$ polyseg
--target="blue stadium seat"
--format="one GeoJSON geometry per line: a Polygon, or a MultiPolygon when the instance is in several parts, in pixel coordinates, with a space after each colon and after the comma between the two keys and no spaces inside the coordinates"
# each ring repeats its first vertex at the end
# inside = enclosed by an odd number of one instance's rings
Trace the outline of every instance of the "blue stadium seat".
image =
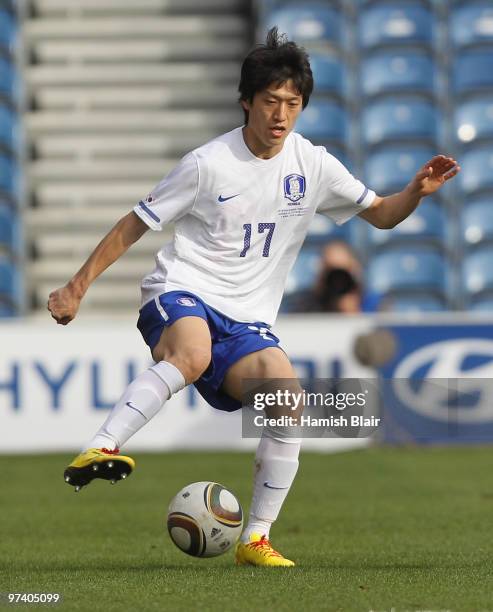
{"type": "Polygon", "coordinates": [[[17,129],[17,116],[11,109],[6,107],[7,106],[0,105],[0,150],[6,151],[11,153],[15,151],[16,147],[17,129]]]}
{"type": "Polygon", "coordinates": [[[16,74],[15,67],[8,59],[0,57],[0,94],[13,98],[15,94],[16,78],[16,74]]]}
{"type": "Polygon", "coordinates": [[[432,244],[439,247],[445,248],[445,243],[447,223],[447,218],[441,206],[434,201],[426,198],[410,216],[393,229],[389,230],[382,230],[371,226],[369,232],[370,242],[377,247],[394,243],[415,243],[432,244]]]}
{"type": "Polygon", "coordinates": [[[337,239],[347,240],[349,236],[348,237],[349,224],[346,224],[339,226],[326,216],[321,214],[316,214],[310,224],[306,238],[306,244],[324,244],[332,240],[337,239]]]}
{"type": "Polygon", "coordinates": [[[1,295],[0,298],[0,318],[5,318],[12,317],[16,315],[16,308],[15,308],[10,304],[2,303],[1,300],[1,295]]]}
{"type": "Polygon", "coordinates": [[[5,249],[13,253],[17,246],[17,220],[15,215],[10,207],[0,202],[0,250],[5,249]]]}
{"type": "Polygon", "coordinates": [[[470,93],[485,90],[493,90],[493,50],[475,50],[465,52],[457,57],[454,62],[453,69],[453,82],[456,93],[470,93]]]}
{"type": "Polygon", "coordinates": [[[346,114],[342,107],[335,103],[324,99],[313,98],[307,107],[300,115],[296,124],[295,130],[307,138],[317,142],[335,141],[340,143],[344,143],[347,137],[348,123],[348,119],[346,114]]]}
{"type": "Polygon", "coordinates": [[[321,254],[319,246],[307,246],[302,248],[294,265],[288,276],[286,287],[286,293],[292,293],[297,291],[310,289],[314,284],[320,269],[321,261],[321,254]]]}
{"type": "Polygon", "coordinates": [[[434,22],[432,13],[420,3],[409,3],[395,2],[391,4],[387,3],[379,5],[371,6],[362,13],[359,22],[359,42],[363,48],[368,49],[384,45],[418,44],[431,46],[433,41],[433,28],[434,22]]]}
{"type": "Polygon", "coordinates": [[[468,143],[486,139],[493,139],[493,94],[488,96],[483,96],[471,99],[456,107],[454,118],[454,130],[457,140],[464,143],[468,143]]]}
{"type": "Polygon", "coordinates": [[[365,183],[380,195],[387,195],[392,192],[403,188],[410,180],[421,166],[434,156],[435,150],[427,147],[415,145],[410,145],[406,146],[387,146],[385,150],[374,153],[368,156],[365,166],[365,183]]]}
{"type": "Polygon", "coordinates": [[[468,306],[468,310],[478,312],[489,313],[493,313],[493,296],[489,297],[484,297],[486,298],[476,300],[468,306]]]}
{"type": "Polygon", "coordinates": [[[4,191],[11,194],[15,191],[17,183],[17,165],[15,161],[9,156],[4,155],[0,154],[0,191],[4,191]]]}
{"type": "Polygon", "coordinates": [[[398,52],[379,52],[362,61],[361,66],[361,84],[363,95],[370,96],[391,93],[416,93],[433,95],[435,91],[435,66],[432,60],[428,55],[412,51],[403,50],[398,52]]]}
{"type": "Polygon", "coordinates": [[[397,295],[399,294],[385,300],[383,306],[385,311],[391,311],[401,313],[439,312],[447,311],[444,301],[434,296],[429,295],[411,296],[407,294],[403,295],[397,295]]]}
{"type": "Polygon", "coordinates": [[[323,94],[327,93],[336,95],[340,97],[344,97],[346,92],[346,74],[344,64],[341,58],[333,55],[317,53],[310,53],[310,63],[314,79],[314,92],[323,94]]]}
{"type": "Polygon", "coordinates": [[[486,43],[493,43],[493,7],[490,0],[477,2],[468,0],[465,4],[454,9],[451,13],[451,38],[454,45],[458,48],[465,47],[470,45],[486,43]]]}
{"type": "Polygon", "coordinates": [[[289,38],[303,44],[315,43],[323,41],[338,45],[341,39],[342,20],[339,13],[324,2],[304,2],[302,7],[295,4],[287,4],[268,15],[266,20],[267,28],[278,26],[280,32],[286,33],[289,38]]]}
{"type": "Polygon", "coordinates": [[[438,252],[421,248],[409,248],[390,249],[373,257],[368,268],[367,282],[369,289],[382,294],[398,291],[410,291],[429,292],[441,295],[445,292],[447,283],[447,269],[445,259],[438,252]]]}
{"type": "Polygon", "coordinates": [[[8,51],[12,51],[14,47],[14,43],[16,35],[16,22],[14,16],[10,12],[0,9],[0,46],[5,47],[8,51]]]}
{"type": "Polygon", "coordinates": [[[460,218],[460,226],[462,238],[465,244],[469,246],[475,246],[485,242],[493,241],[493,195],[488,198],[482,198],[468,203],[462,208],[460,218]]]}
{"type": "Polygon", "coordinates": [[[378,101],[366,107],[363,112],[361,125],[363,140],[366,145],[375,145],[394,140],[418,140],[434,142],[437,136],[439,120],[434,106],[427,101],[411,98],[393,98],[378,101]]]}
{"type": "Polygon", "coordinates": [[[490,246],[476,250],[464,257],[462,269],[462,287],[464,292],[470,297],[478,296],[484,293],[493,291],[493,247],[490,246]]]}
{"type": "Polygon", "coordinates": [[[18,272],[15,266],[9,258],[4,256],[0,255],[0,301],[1,301],[10,305],[16,305],[19,301],[19,281],[18,272]]]}
{"type": "Polygon", "coordinates": [[[468,195],[479,192],[489,190],[493,190],[493,146],[488,147],[484,147],[472,150],[465,153],[461,156],[461,166],[462,170],[458,176],[460,186],[463,192],[468,195]]]}

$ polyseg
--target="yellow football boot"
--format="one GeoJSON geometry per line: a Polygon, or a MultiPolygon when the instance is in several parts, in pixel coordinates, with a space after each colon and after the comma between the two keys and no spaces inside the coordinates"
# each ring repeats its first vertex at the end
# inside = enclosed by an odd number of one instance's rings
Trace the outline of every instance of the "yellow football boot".
{"type": "Polygon", "coordinates": [[[235,551],[235,561],[237,565],[243,565],[248,564],[257,566],[274,567],[291,567],[296,566],[294,562],[283,557],[279,552],[275,551],[267,538],[255,533],[250,535],[250,541],[246,544],[240,541],[237,543],[235,551]]]}
{"type": "Polygon", "coordinates": [[[135,468],[135,463],[133,459],[127,456],[119,455],[119,449],[112,450],[91,448],[78,455],[67,468],[64,472],[64,478],[66,483],[75,487],[75,493],[96,478],[110,480],[113,485],[119,480],[125,479],[135,468]]]}

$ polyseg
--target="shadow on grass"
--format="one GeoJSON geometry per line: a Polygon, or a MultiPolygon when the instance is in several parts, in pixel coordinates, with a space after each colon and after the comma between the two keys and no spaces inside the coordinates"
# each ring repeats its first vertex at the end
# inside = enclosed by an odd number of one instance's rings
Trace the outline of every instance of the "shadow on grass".
{"type": "Polygon", "coordinates": [[[195,564],[186,564],[158,562],[126,563],[124,561],[100,562],[82,561],[64,562],[32,562],[0,563],[0,569],[5,575],[25,571],[34,571],[38,573],[49,572],[75,573],[94,572],[105,573],[118,571],[125,572],[141,572],[169,570],[174,571],[217,572],[235,568],[234,561],[224,565],[208,564],[206,558],[203,564],[199,563],[195,564]]]}
{"type": "Polygon", "coordinates": [[[468,563],[440,562],[406,563],[396,562],[368,563],[343,563],[345,562],[331,563],[326,560],[316,560],[312,559],[309,565],[303,567],[308,567],[329,570],[427,570],[447,570],[476,569],[485,567],[484,561],[480,561],[468,563]]]}
{"type": "MultiPolygon", "coordinates": [[[[85,560],[61,561],[55,562],[45,561],[8,563],[0,562],[0,569],[6,574],[24,571],[74,573],[97,572],[105,573],[118,571],[125,572],[129,571],[138,572],[161,571],[165,570],[182,572],[189,571],[204,573],[221,572],[228,570],[242,571],[249,570],[265,571],[250,565],[239,567],[235,566],[233,558],[226,563],[216,564],[208,563],[208,559],[201,559],[194,563],[171,563],[154,561],[138,563],[113,560],[108,562],[85,560]]],[[[326,571],[349,570],[367,571],[378,570],[390,571],[401,570],[465,570],[485,568],[484,562],[480,561],[468,563],[437,562],[409,563],[391,562],[383,563],[347,563],[341,562],[331,563],[325,560],[312,559],[306,561],[299,559],[296,567],[292,570],[314,571],[321,570],[326,571]]]]}

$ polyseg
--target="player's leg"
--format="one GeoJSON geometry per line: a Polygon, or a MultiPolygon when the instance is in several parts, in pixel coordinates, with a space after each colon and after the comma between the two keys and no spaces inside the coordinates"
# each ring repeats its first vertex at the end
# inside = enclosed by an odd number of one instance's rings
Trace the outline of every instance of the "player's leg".
{"type": "Polygon", "coordinates": [[[210,361],[211,349],[211,340],[209,328],[205,320],[197,316],[187,316],[178,319],[162,331],[159,339],[152,351],[153,357],[157,363],[137,377],[127,388],[100,429],[88,444],[84,451],[73,461],[64,473],[66,482],[78,488],[87,484],[94,478],[104,478],[113,482],[125,477],[132,471],[134,464],[133,459],[118,454],[120,447],[157,414],[165,402],[175,393],[198,378],[207,367],[210,361]]]}
{"type": "Polygon", "coordinates": [[[165,402],[174,394],[198,378],[207,367],[210,361],[211,347],[210,333],[206,321],[198,317],[184,317],[176,321],[168,328],[164,329],[158,342],[151,352],[156,363],[146,371],[139,375],[126,389],[101,428],[89,444],[88,448],[107,448],[111,450],[122,447],[126,441],[158,413],[165,402]]]}
{"type": "MultiPolygon", "coordinates": [[[[293,482],[298,468],[298,459],[301,443],[299,437],[293,437],[293,432],[280,427],[265,427],[257,449],[255,461],[254,488],[248,523],[237,549],[237,562],[262,565],[293,566],[292,562],[284,558],[274,551],[268,541],[269,533],[272,524],[277,518],[293,482]]],[[[241,400],[243,392],[243,380],[248,379],[275,379],[274,385],[292,393],[298,393],[302,391],[293,368],[284,352],[278,348],[267,348],[247,355],[234,364],[227,372],[222,389],[236,399],[241,400]]],[[[266,411],[267,416],[279,416],[279,407],[266,411]]],[[[299,406],[297,411],[288,410],[291,416],[299,416],[303,406],[299,406]]]]}

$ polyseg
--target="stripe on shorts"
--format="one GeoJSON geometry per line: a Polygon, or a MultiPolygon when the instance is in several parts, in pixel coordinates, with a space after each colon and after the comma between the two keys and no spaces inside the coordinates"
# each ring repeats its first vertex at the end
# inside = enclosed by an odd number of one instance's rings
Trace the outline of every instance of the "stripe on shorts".
{"type": "Polygon", "coordinates": [[[156,307],[164,320],[167,321],[169,320],[169,317],[164,309],[161,304],[159,300],[159,296],[156,296],[154,300],[155,302],[156,307]]]}

